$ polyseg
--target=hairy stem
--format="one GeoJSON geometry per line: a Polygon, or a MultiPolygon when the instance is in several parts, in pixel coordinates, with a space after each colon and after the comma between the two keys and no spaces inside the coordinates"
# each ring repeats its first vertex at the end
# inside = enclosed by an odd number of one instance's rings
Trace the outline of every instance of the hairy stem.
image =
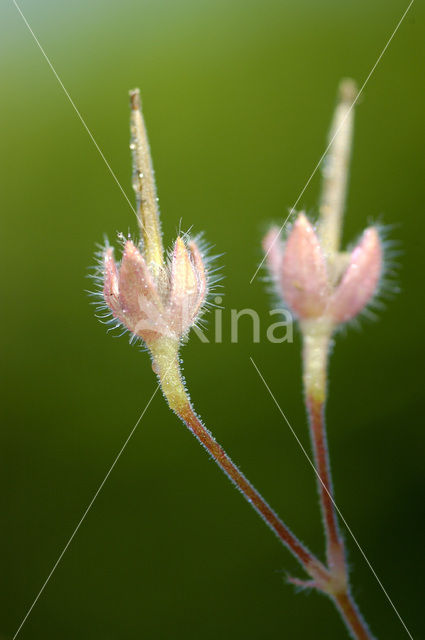
{"type": "Polygon", "coordinates": [[[358,640],[374,640],[374,636],[371,633],[366,622],[363,618],[356,605],[349,589],[348,589],[332,597],[333,600],[337,608],[340,613],[345,625],[354,639],[358,640]]]}
{"type": "MultiPolygon", "coordinates": [[[[342,574],[336,571],[335,555],[327,568],[302,544],[237,467],[196,414],[190,401],[182,380],[178,354],[179,344],[174,340],[162,338],[149,345],[153,358],[153,367],[158,376],[163,393],[171,408],[180,418],[189,430],[209,453],[215,462],[241,492],[244,497],[297,560],[313,580],[309,583],[293,580],[295,584],[315,587],[330,597],[339,611],[346,626],[355,640],[374,640],[350,593],[342,541],[340,537],[335,513],[331,501],[322,501],[329,523],[329,530],[336,545],[332,545],[332,552],[342,548],[343,568],[342,574]]],[[[324,474],[328,479],[327,487],[331,488],[330,472],[327,455],[325,459],[324,474]]],[[[317,432],[324,436],[323,422],[319,422],[317,432]]]]}
{"type": "Polygon", "coordinates": [[[338,577],[342,583],[346,583],[346,565],[344,543],[340,533],[337,516],[333,502],[333,487],[325,423],[326,386],[328,354],[332,328],[325,322],[320,323],[316,321],[310,325],[303,324],[303,375],[306,405],[309,421],[309,426],[315,465],[318,475],[317,483],[321,509],[325,532],[327,559],[328,565],[335,578],[338,577]]]}
{"type": "Polygon", "coordinates": [[[303,545],[283,522],[233,462],[196,415],[183,384],[179,365],[178,352],[178,344],[174,341],[162,338],[150,346],[154,364],[154,369],[157,374],[164,394],[171,408],[181,419],[192,433],[210,454],[216,463],[240,491],[244,497],[300,563],[308,574],[312,577],[316,586],[324,591],[329,581],[329,573],[320,561],[303,545]]]}
{"type": "Polygon", "coordinates": [[[333,575],[343,583],[346,581],[346,564],[344,543],[340,533],[336,511],[333,502],[333,489],[324,416],[324,404],[318,402],[311,396],[307,396],[306,402],[309,418],[310,435],[313,447],[315,465],[320,478],[317,482],[324,525],[325,529],[327,562],[333,575]]]}
{"type": "Polygon", "coordinates": [[[372,636],[352,597],[349,582],[349,574],[344,541],[341,535],[333,494],[333,486],[325,422],[326,388],[328,357],[332,332],[332,326],[326,321],[319,322],[315,321],[311,323],[306,322],[302,323],[303,343],[303,376],[306,406],[309,420],[309,427],[315,466],[318,475],[317,484],[325,534],[327,563],[330,576],[328,593],[339,611],[347,628],[353,637],[359,640],[372,640],[372,636]]]}

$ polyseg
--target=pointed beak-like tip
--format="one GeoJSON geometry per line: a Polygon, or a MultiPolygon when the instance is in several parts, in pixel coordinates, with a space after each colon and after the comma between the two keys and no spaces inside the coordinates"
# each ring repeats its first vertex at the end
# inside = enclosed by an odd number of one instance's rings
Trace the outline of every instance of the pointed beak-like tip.
{"type": "Polygon", "coordinates": [[[141,107],[140,89],[136,88],[129,91],[130,101],[130,105],[133,111],[134,110],[139,110],[141,107]]]}
{"type": "Polygon", "coordinates": [[[339,90],[339,97],[342,103],[343,102],[351,105],[356,98],[357,94],[357,85],[355,81],[351,78],[344,78],[340,81],[338,92],[339,90]]]}

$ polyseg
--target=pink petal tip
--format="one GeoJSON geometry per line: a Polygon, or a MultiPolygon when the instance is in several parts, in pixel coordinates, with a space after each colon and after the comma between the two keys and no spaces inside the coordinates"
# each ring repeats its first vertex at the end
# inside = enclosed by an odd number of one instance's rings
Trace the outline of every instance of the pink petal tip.
{"type": "Polygon", "coordinates": [[[359,243],[351,253],[349,265],[333,295],[329,307],[329,312],[333,320],[337,323],[347,322],[358,314],[370,301],[376,292],[382,272],[383,258],[382,244],[376,228],[371,227],[365,230],[359,243]]]}
{"type": "Polygon", "coordinates": [[[324,312],[329,296],[329,285],[327,275],[325,259],[318,239],[313,227],[305,215],[300,213],[291,231],[285,244],[282,263],[280,270],[280,283],[283,297],[290,309],[302,319],[308,319],[318,317],[324,312]]]}

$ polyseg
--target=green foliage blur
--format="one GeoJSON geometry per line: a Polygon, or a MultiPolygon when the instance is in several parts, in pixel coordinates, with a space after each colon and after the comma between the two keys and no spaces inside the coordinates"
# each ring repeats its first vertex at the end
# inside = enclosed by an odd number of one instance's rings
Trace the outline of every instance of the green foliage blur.
{"type": "MultiPolygon", "coordinates": [[[[140,86],[157,177],[165,242],[169,246],[179,227],[202,231],[223,257],[223,341],[214,345],[214,313],[210,314],[207,345],[194,336],[183,351],[185,375],[197,410],[219,441],[299,537],[320,555],[323,544],[313,472],[250,362],[252,355],[304,446],[309,447],[300,382],[300,340],[296,333],[293,344],[270,344],[265,337],[271,301],[262,272],[249,284],[261,256],[261,237],[270,222],[282,222],[323,153],[339,80],[348,75],[362,84],[406,8],[407,0],[292,2],[281,0],[123,0],[59,2],[20,0],[22,10],[132,203],[127,90],[140,86]],[[257,309],[261,320],[261,342],[253,343],[250,317],[241,318],[238,343],[230,342],[230,309],[257,309]]],[[[1,507],[0,638],[11,639],[157,385],[148,356],[123,338],[115,340],[95,318],[86,292],[93,284],[86,278],[97,243],[137,227],[135,217],[11,0],[0,8],[2,312],[1,351],[1,507]]],[[[330,602],[315,593],[297,595],[285,576],[302,574],[297,565],[167,407],[158,392],[18,636],[23,640],[229,639],[343,639],[347,635],[330,602]]],[[[424,8],[417,0],[412,7],[365,88],[356,113],[355,140],[344,239],[351,243],[371,219],[390,226],[389,239],[397,241],[400,293],[387,303],[377,322],[362,321],[361,328],[338,335],[332,357],[328,422],[337,503],[414,637],[425,637],[423,610],[423,547],[424,435],[422,417],[423,328],[424,182],[424,8]]],[[[348,532],[354,593],[377,638],[400,640],[408,636],[348,532]]],[[[318,171],[298,204],[314,216],[320,191],[318,171]]]]}

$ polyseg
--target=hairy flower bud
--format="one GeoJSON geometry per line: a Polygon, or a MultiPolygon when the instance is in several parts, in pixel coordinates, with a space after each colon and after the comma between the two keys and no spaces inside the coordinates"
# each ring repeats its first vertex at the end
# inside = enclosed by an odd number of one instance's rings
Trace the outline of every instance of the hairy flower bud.
{"type": "Polygon", "coordinates": [[[266,236],[262,245],[267,255],[268,266],[275,282],[279,293],[290,309],[300,320],[325,319],[334,324],[344,323],[355,317],[365,307],[375,294],[380,280],[383,262],[382,244],[376,228],[372,227],[366,229],[359,243],[351,253],[346,267],[335,285],[330,278],[330,264],[315,230],[304,214],[300,212],[284,244],[279,240],[279,229],[273,228],[266,236]]]}
{"type": "Polygon", "coordinates": [[[104,276],[103,297],[114,317],[133,334],[143,339],[148,345],[159,338],[164,337],[180,340],[196,321],[207,293],[207,279],[203,260],[195,241],[190,241],[186,244],[180,236],[175,243],[171,261],[161,270],[150,268],[142,254],[132,241],[128,240],[125,245],[121,264],[118,268],[113,257],[113,248],[107,248],[104,254],[104,276]]]}
{"type": "Polygon", "coordinates": [[[329,311],[333,320],[337,323],[345,322],[355,317],[368,303],[373,297],[377,289],[381,275],[383,260],[382,244],[376,228],[372,227],[365,230],[359,243],[351,253],[349,264],[333,294],[329,307],[329,311]]]}
{"type": "MultiPolygon", "coordinates": [[[[130,119],[131,139],[130,147],[133,160],[133,185],[136,196],[136,214],[139,224],[142,250],[129,239],[125,242],[121,264],[115,263],[113,248],[108,247],[102,252],[101,267],[94,276],[102,287],[98,292],[115,320],[134,336],[142,339],[148,346],[154,360],[158,359],[161,350],[176,353],[181,339],[186,336],[191,326],[195,324],[200,314],[208,292],[207,272],[203,258],[196,242],[187,238],[177,237],[169,261],[164,254],[160,225],[158,202],[151,156],[145,125],[141,109],[140,91],[135,89],[130,92],[131,115],[130,119]]],[[[209,279],[210,284],[218,278],[209,279]]]]}

